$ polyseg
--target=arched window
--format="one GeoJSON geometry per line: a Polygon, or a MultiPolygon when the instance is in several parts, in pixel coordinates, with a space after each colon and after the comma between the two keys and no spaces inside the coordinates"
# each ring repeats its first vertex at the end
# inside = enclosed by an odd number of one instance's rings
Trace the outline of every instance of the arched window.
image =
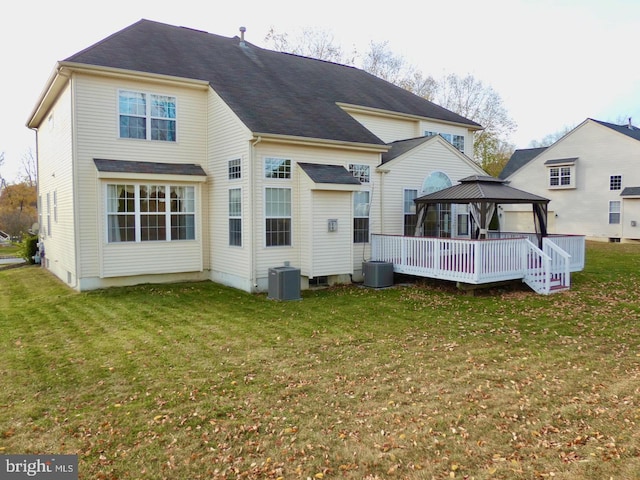
{"type": "Polygon", "coordinates": [[[430,194],[452,186],[452,183],[448,176],[443,172],[439,171],[435,171],[428,175],[423,182],[422,186],[421,195],[430,194]]]}
{"type": "MultiPolygon", "coordinates": [[[[429,236],[444,237],[451,238],[452,227],[451,223],[452,219],[451,205],[447,204],[437,205],[437,209],[431,209],[428,213],[424,223],[424,235],[429,236]]],[[[422,184],[421,195],[426,195],[451,187],[452,183],[449,177],[443,172],[439,171],[435,171],[426,177],[422,184]]]]}

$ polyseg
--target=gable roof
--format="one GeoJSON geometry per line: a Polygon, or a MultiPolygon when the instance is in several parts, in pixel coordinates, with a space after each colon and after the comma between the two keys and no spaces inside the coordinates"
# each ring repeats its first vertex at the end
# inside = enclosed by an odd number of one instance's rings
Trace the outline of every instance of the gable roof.
{"type": "Polygon", "coordinates": [[[324,61],[263,49],[235,37],[229,38],[183,27],[178,27],[143,19],[91,46],[67,58],[63,63],[90,65],[206,81],[253,133],[291,136],[370,144],[384,146],[384,142],[349,115],[338,104],[347,104],[433,119],[478,129],[483,127],[472,121],[359,69],[324,61]]]}
{"type": "Polygon", "coordinates": [[[514,152],[498,176],[501,179],[506,179],[510,175],[532,160],[548,148],[549,147],[538,147],[540,148],[519,149],[514,151],[514,152]]]}
{"type": "Polygon", "coordinates": [[[636,140],[640,140],[640,128],[632,125],[631,123],[620,125],[610,123],[591,119],[593,121],[599,124],[630,137],[636,140]]]}

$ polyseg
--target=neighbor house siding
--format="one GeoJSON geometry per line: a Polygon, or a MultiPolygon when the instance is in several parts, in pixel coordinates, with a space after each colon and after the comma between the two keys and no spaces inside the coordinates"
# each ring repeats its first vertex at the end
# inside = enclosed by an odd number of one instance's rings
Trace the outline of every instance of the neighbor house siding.
{"type": "Polygon", "coordinates": [[[252,290],[251,263],[254,237],[250,220],[253,213],[251,203],[254,196],[251,184],[251,133],[215,92],[210,90],[208,97],[208,169],[210,173],[210,185],[208,198],[209,208],[208,222],[210,239],[211,277],[215,281],[246,290],[252,290]],[[242,192],[242,246],[229,246],[228,208],[229,196],[229,188],[240,188],[242,192]],[[241,179],[229,180],[228,162],[234,159],[241,159],[241,179]]]}
{"type": "Polygon", "coordinates": [[[74,221],[75,208],[73,188],[73,141],[72,127],[73,123],[72,112],[72,88],[69,82],[52,109],[48,112],[38,130],[38,188],[41,201],[39,206],[42,220],[41,233],[45,246],[45,261],[48,268],[63,281],[71,286],[76,285],[76,237],[77,231],[74,221]],[[51,218],[47,222],[47,194],[50,200],[51,218]],[[49,222],[51,226],[51,231],[47,226],[49,222]],[[54,197],[56,202],[54,212],[54,197]]]}
{"type": "MultiPolygon", "coordinates": [[[[206,159],[206,90],[179,87],[174,84],[109,78],[75,74],[75,103],[77,134],[76,169],[79,204],[78,209],[78,222],[82,227],[80,234],[81,277],[88,278],[134,275],[145,273],[199,272],[203,269],[202,253],[204,241],[200,214],[196,219],[196,240],[181,242],[170,245],[166,242],[144,242],[128,245],[107,244],[106,233],[104,187],[108,179],[99,180],[93,158],[118,160],[204,164],[206,159]],[[125,139],[119,139],[118,122],[118,93],[120,89],[157,93],[176,97],[177,107],[177,142],[172,142],[125,139]],[[175,248],[179,243],[183,245],[181,249],[175,248]]],[[[202,191],[207,189],[196,185],[197,210],[201,211],[202,191]]],[[[120,183],[137,183],[132,181],[119,180],[120,183]]],[[[155,183],[152,176],[147,183],[155,183]]]]}
{"type": "MultiPolygon", "coordinates": [[[[546,150],[537,157],[507,178],[512,187],[519,188],[550,199],[549,209],[555,220],[555,227],[549,229],[550,233],[574,234],[585,235],[589,238],[606,240],[623,236],[623,217],[620,224],[609,224],[608,209],[610,200],[625,203],[618,190],[609,190],[609,180],[611,175],[622,175],[622,187],[640,185],[640,176],[637,159],[640,158],[640,142],[590,120],[588,120],[546,150]],[[549,188],[549,171],[545,161],[565,158],[577,158],[574,169],[575,188],[557,189],[549,188]]],[[[513,207],[505,206],[505,211],[512,211],[513,207]]]]}

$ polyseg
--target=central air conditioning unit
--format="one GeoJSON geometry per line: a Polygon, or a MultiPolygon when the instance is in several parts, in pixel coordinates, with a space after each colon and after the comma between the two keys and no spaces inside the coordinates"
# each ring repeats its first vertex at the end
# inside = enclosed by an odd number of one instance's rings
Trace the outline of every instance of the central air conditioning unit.
{"type": "Polygon", "coordinates": [[[268,275],[268,298],[275,300],[301,300],[300,287],[300,269],[286,265],[286,266],[269,268],[268,275]]]}
{"type": "Polygon", "coordinates": [[[394,278],[393,263],[381,261],[370,261],[362,263],[362,269],[364,280],[364,285],[369,287],[378,288],[388,287],[393,285],[394,278]]]}

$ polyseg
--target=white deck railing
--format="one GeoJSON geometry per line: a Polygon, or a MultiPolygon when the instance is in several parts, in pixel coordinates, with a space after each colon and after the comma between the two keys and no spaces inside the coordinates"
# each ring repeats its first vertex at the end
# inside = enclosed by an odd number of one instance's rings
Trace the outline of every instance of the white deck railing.
{"type": "Polygon", "coordinates": [[[557,237],[543,241],[544,251],[537,248],[529,239],[522,236],[510,238],[476,240],[372,234],[372,260],[394,263],[394,272],[473,284],[478,284],[526,278],[533,284],[532,288],[540,293],[549,293],[553,282],[569,287],[570,271],[577,271],[572,268],[571,260],[577,257],[582,264],[576,263],[576,269],[580,270],[584,264],[584,237],[576,237],[568,240],[563,244],[572,251],[569,253],[556,243],[557,237]]]}

